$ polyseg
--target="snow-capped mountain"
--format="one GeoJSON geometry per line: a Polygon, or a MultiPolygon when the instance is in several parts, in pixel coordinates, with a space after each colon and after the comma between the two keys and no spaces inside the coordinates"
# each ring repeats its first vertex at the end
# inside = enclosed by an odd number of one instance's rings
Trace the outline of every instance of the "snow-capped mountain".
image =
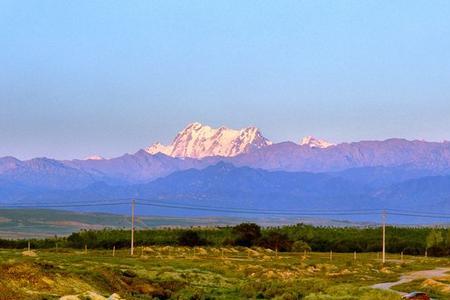
{"type": "Polygon", "coordinates": [[[91,155],[93,156],[89,156],[84,159],[85,160],[104,160],[105,158],[101,156],[97,155],[91,155]]]}
{"type": "Polygon", "coordinates": [[[169,156],[176,157],[202,158],[212,156],[231,157],[248,152],[253,149],[259,149],[273,144],[262,135],[258,128],[254,127],[249,127],[238,130],[231,129],[225,127],[215,128],[197,123],[192,123],[179,133],[170,145],[164,145],[156,143],[144,150],[150,154],[162,153],[169,156]]]}
{"type": "Polygon", "coordinates": [[[332,146],[335,146],[335,144],[333,144],[324,140],[318,139],[312,136],[306,136],[301,140],[299,144],[303,146],[308,146],[311,148],[328,148],[332,146]]]}

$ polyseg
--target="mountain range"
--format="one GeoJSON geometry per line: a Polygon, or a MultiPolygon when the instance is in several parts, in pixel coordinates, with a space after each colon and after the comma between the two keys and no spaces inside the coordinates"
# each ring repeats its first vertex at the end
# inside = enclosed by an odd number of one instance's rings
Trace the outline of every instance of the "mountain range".
{"type": "Polygon", "coordinates": [[[12,157],[0,158],[0,200],[3,204],[32,201],[36,202],[49,201],[60,203],[70,200],[83,201],[137,197],[215,206],[260,207],[271,209],[333,209],[378,208],[441,209],[450,206],[450,142],[411,141],[403,139],[395,139],[335,144],[309,136],[301,139],[299,143],[289,142],[274,143],[268,139],[255,126],[236,130],[224,127],[216,128],[192,122],[178,134],[169,146],[157,143],[131,154],[109,159],[96,155],[84,159],[64,160],[60,161],[47,158],[38,158],[22,161],[12,157]]]}

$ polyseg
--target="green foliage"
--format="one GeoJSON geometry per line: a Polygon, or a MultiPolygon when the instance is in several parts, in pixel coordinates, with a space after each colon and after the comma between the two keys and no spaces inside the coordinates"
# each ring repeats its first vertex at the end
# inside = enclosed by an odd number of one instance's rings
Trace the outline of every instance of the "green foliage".
{"type": "Polygon", "coordinates": [[[199,236],[199,235],[196,231],[190,230],[185,231],[181,232],[178,238],[178,244],[182,246],[187,246],[191,247],[195,246],[206,245],[207,241],[199,236]]]}
{"type": "MultiPolygon", "coordinates": [[[[172,228],[162,228],[135,231],[135,240],[136,246],[145,246],[158,245],[165,246],[188,245],[200,245],[223,246],[235,245],[248,247],[259,246],[286,251],[298,251],[309,250],[323,252],[331,251],[336,252],[381,252],[381,240],[382,232],[380,227],[369,227],[365,228],[351,227],[318,227],[302,224],[278,227],[261,228],[257,225],[252,223],[245,223],[232,227],[222,227],[172,228]]],[[[402,252],[406,255],[422,255],[428,247],[428,254],[434,256],[450,255],[450,229],[419,227],[399,227],[387,226],[386,231],[386,241],[387,251],[391,253],[398,253],[402,252]]],[[[72,234],[66,238],[55,237],[51,238],[30,240],[32,248],[38,248],[42,249],[60,247],[84,248],[85,244],[90,249],[113,249],[128,248],[131,240],[130,229],[104,229],[102,230],[84,230],[72,234]]],[[[28,240],[12,240],[0,239],[0,248],[14,248],[23,249],[27,247],[28,240]]]]}
{"type": "Polygon", "coordinates": [[[441,232],[434,229],[432,229],[428,235],[426,239],[427,248],[431,248],[441,246],[441,245],[444,241],[443,237],[441,232]]]}
{"type": "Polygon", "coordinates": [[[258,245],[262,247],[280,251],[289,251],[291,250],[292,242],[287,234],[278,232],[276,231],[270,231],[264,235],[258,242],[258,245]]]}
{"type": "Polygon", "coordinates": [[[291,251],[296,252],[311,251],[311,248],[306,242],[302,241],[296,241],[292,244],[291,251]]]}
{"type": "Polygon", "coordinates": [[[261,236],[261,229],[257,224],[253,223],[243,223],[239,225],[238,225],[233,228],[232,232],[235,236],[234,242],[235,244],[236,245],[248,247],[254,246],[256,242],[261,236]]]}

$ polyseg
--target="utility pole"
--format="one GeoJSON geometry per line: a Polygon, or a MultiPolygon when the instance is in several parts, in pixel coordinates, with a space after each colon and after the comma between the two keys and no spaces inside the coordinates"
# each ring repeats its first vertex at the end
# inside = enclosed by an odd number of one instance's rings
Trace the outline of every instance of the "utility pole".
{"type": "Polygon", "coordinates": [[[382,253],[382,263],[384,264],[386,260],[386,244],[385,240],[386,234],[386,212],[384,209],[382,216],[383,223],[383,227],[382,232],[383,230],[382,253]]]}
{"type": "Polygon", "coordinates": [[[131,206],[132,223],[131,228],[131,251],[130,253],[132,257],[134,254],[134,221],[135,202],[135,201],[133,198],[131,206]]]}

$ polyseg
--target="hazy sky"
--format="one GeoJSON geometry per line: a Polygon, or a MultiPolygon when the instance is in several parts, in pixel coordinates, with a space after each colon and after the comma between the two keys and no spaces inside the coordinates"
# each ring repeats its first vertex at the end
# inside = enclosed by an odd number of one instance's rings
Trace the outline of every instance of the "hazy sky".
{"type": "Polygon", "coordinates": [[[412,139],[442,140],[450,138],[450,1],[128,1],[4,1],[0,2],[0,156],[73,158],[96,154],[108,157],[136,151],[156,141],[168,142],[189,122],[197,121],[215,126],[225,125],[236,128],[252,125],[258,126],[272,141],[295,140],[310,134],[336,142],[401,137],[412,139]]]}

